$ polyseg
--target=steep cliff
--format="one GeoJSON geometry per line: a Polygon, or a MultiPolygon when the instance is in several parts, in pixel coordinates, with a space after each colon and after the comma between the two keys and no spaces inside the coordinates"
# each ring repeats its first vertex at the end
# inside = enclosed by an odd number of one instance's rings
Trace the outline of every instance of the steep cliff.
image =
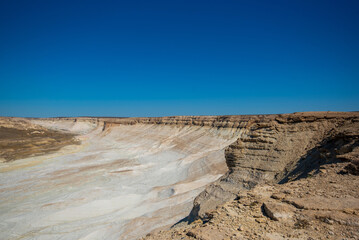
{"type": "MultiPolygon", "coordinates": [[[[198,217],[203,216],[206,212],[227,201],[235,198],[242,189],[250,189],[260,183],[272,183],[283,182],[303,176],[314,168],[318,168],[321,164],[338,161],[337,153],[333,153],[335,147],[346,145],[342,151],[351,151],[356,143],[351,143],[355,137],[352,133],[359,129],[359,112],[305,112],[304,113],[259,115],[200,116],[147,117],[139,118],[96,118],[97,123],[103,125],[103,130],[111,126],[145,124],[184,126],[197,126],[224,129],[236,129],[239,133],[237,140],[225,149],[225,158],[228,169],[227,173],[214,183],[210,185],[195,199],[193,208],[187,220],[192,221],[198,217]],[[347,148],[350,144],[354,146],[347,148]]],[[[94,118],[61,118],[65,120],[94,122],[94,118]]]]}
{"type": "Polygon", "coordinates": [[[225,150],[225,157],[229,171],[220,179],[206,188],[194,201],[194,206],[188,220],[192,221],[200,216],[204,216],[206,212],[227,201],[235,198],[244,189],[250,189],[260,183],[283,183],[291,179],[296,179],[304,176],[313,169],[318,169],[321,164],[336,162],[342,160],[356,161],[354,155],[346,159],[344,153],[355,152],[359,150],[358,145],[359,117],[358,113],[296,113],[273,116],[259,119],[249,119],[241,136],[225,150]]]}
{"type": "Polygon", "coordinates": [[[188,239],[216,240],[221,239],[266,239],[270,240],[283,239],[359,239],[359,191],[357,187],[359,179],[359,113],[297,113],[273,116],[266,118],[249,120],[239,138],[225,149],[226,162],[229,169],[223,177],[208,186],[194,201],[194,206],[188,219],[191,224],[180,223],[167,230],[156,231],[146,235],[145,239],[188,239]]]}

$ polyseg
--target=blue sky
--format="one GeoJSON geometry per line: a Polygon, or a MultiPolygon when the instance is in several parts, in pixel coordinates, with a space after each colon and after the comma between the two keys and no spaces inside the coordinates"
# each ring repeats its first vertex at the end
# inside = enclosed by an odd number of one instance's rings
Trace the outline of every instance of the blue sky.
{"type": "Polygon", "coordinates": [[[0,116],[44,117],[67,116],[144,116],[255,114],[306,111],[359,111],[359,1],[322,1],[308,0],[276,1],[89,1],[28,1],[2,0],[0,6],[0,116]]]}

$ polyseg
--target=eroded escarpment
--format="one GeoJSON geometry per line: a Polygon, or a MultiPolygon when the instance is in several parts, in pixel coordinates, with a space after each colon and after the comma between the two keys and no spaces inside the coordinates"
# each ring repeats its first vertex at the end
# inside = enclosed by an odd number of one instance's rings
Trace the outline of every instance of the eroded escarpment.
{"type": "MultiPolygon", "coordinates": [[[[272,183],[283,182],[305,176],[311,170],[325,163],[329,163],[341,160],[353,161],[353,159],[348,160],[347,153],[356,151],[356,132],[358,128],[358,120],[359,114],[355,112],[307,112],[305,113],[262,115],[222,116],[181,116],[152,118],[98,118],[98,121],[103,123],[103,130],[112,126],[123,125],[147,124],[181,126],[195,126],[228,129],[236,129],[241,133],[239,138],[225,150],[226,163],[229,170],[222,178],[207,187],[194,201],[194,206],[188,219],[192,221],[206,212],[213,209],[220,204],[235,198],[240,191],[251,188],[260,183],[272,183]]],[[[355,169],[355,165],[348,169],[355,169]]]]}
{"type": "Polygon", "coordinates": [[[261,183],[282,183],[304,177],[314,169],[319,169],[320,165],[342,161],[349,161],[353,163],[348,167],[348,171],[356,171],[359,152],[358,144],[359,128],[359,113],[297,113],[295,114],[286,114],[249,120],[241,136],[232,144],[226,148],[225,155],[229,171],[221,178],[206,188],[194,201],[194,206],[187,220],[192,221],[199,217],[205,217],[207,212],[214,209],[219,205],[236,198],[241,191],[250,189],[261,183]]]}
{"type": "Polygon", "coordinates": [[[53,119],[23,119],[29,124],[35,124],[40,128],[72,134],[82,144],[60,149],[54,153],[30,157],[0,164],[0,199],[0,219],[2,223],[0,229],[2,239],[38,239],[136,239],[157,228],[174,224],[188,215],[192,207],[193,199],[210,183],[222,176],[227,169],[224,157],[224,148],[234,142],[241,133],[241,129],[190,125],[145,123],[127,124],[118,119],[90,118],[57,118],[53,119]]]}
{"type": "Polygon", "coordinates": [[[49,130],[72,134],[82,144],[70,151],[61,149],[55,154],[36,156],[0,165],[0,171],[7,170],[1,177],[1,189],[0,218],[3,224],[0,230],[5,238],[29,236],[33,238],[78,238],[135,239],[157,228],[172,225],[188,215],[192,208],[190,216],[192,220],[198,217],[208,219],[207,212],[232,199],[236,198],[249,189],[262,184],[284,183],[305,177],[309,173],[320,171],[319,167],[326,163],[349,162],[341,171],[345,173],[356,174],[358,169],[358,113],[298,113],[280,115],[175,117],[153,118],[60,118],[23,120],[49,130]]]}

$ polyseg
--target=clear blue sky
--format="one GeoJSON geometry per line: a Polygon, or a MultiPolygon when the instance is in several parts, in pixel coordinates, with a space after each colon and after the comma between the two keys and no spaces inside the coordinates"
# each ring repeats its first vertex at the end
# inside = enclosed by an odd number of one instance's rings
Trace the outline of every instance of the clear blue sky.
{"type": "Polygon", "coordinates": [[[303,111],[354,111],[359,109],[359,0],[318,1],[314,0],[252,1],[167,1],[75,1],[35,1],[0,0],[0,116],[50,117],[55,116],[143,116],[244,114],[277,113],[303,111]]]}

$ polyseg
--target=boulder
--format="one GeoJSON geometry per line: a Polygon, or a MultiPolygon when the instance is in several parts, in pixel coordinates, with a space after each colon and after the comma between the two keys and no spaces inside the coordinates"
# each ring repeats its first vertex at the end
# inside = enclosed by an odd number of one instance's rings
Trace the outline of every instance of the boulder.
{"type": "Polygon", "coordinates": [[[278,221],[290,219],[293,215],[295,210],[294,207],[287,204],[285,204],[277,202],[267,202],[263,204],[263,209],[267,216],[273,220],[278,221]]]}

